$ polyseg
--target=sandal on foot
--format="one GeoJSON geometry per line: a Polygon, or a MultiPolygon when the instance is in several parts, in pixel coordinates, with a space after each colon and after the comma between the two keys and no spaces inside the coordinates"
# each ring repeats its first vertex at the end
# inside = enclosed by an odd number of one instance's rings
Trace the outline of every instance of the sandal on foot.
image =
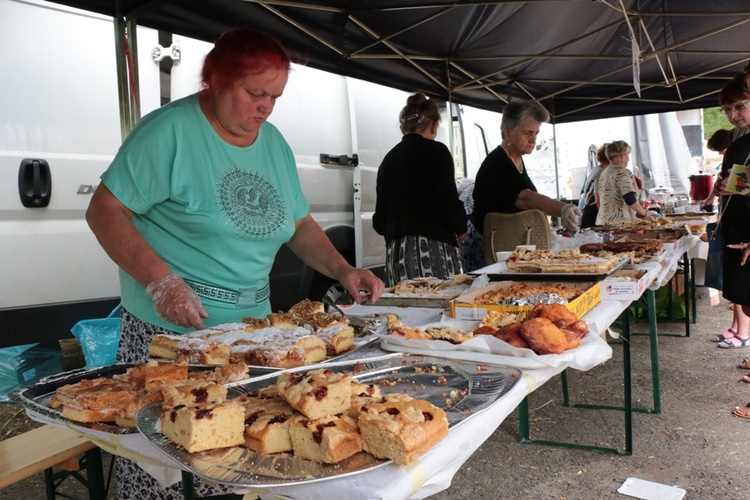
{"type": "Polygon", "coordinates": [[[740,380],[747,383],[750,383],[750,374],[746,374],[748,375],[742,376],[740,380]]]}
{"type": "Polygon", "coordinates": [[[740,406],[736,407],[732,412],[735,416],[742,418],[750,419],[750,403],[746,404],[748,405],[740,406]]]}
{"type": "Polygon", "coordinates": [[[719,343],[716,345],[720,348],[735,348],[750,347],[750,337],[744,337],[735,336],[719,343]]]}
{"type": "Polygon", "coordinates": [[[738,368],[743,369],[750,370],[750,358],[743,358],[741,362],[739,363],[738,368]]]}
{"type": "Polygon", "coordinates": [[[713,341],[716,342],[721,342],[726,341],[726,340],[737,336],[737,332],[732,328],[728,328],[726,331],[716,336],[713,341]]]}

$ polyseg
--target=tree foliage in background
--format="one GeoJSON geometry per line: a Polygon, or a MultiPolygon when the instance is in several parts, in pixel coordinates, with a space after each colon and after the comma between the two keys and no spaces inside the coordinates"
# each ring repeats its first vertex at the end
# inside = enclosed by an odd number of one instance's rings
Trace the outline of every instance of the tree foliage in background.
{"type": "Polygon", "coordinates": [[[714,132],[720,129],[730,129],[734,128],[727,118],[725,113],[721,109],[720,107],[715,107],[713,108],[708,108],[703,110],[704,130],[704,139],[707,140],[712,136],[714,132]]]}

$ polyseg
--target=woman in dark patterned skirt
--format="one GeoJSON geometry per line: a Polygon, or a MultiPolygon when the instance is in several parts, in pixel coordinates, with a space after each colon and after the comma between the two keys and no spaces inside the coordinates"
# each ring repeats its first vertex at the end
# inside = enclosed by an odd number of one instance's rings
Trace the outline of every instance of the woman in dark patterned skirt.
{"type": "Polygon", "coordinates": [[[452,155],[445,145],[435,140],[440,119],[437,104],[420,93],[409,97],[400,114],[400,127],[403,134],[402,141],[385,156],[378,170],[376,210],[373,219],[374,230],[385,237],[387,246],[386,255],[386,286],[392,286],[401,280],[430,276],[446,279],[461,272],[458,245],[466,235],[466,214],[457,192],[452,155]]]}

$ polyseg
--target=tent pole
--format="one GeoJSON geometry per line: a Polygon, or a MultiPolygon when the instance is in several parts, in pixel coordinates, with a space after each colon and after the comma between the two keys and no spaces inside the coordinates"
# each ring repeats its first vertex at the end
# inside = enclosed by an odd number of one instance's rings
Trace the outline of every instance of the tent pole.
{"type": "Polygon", "coordinates": [[[115,39],[116,62],[118,86],[118,95],[120,114],[121,137],[124,140],[140,119],[140,100],[138,82],[137,61],[137,25],[134,19],[127,21],[115,16],[113,20],[115,39]]]}
{"type": "Polygon", "coordinates": [[[552,139],[553,143],[553,152],[554,164],[555,178],[556,192],[556,196],[559,201],[560,197],[560,186],[559,179],[558,160],[556,132],[556,124],[553,120],[552,127],[553,125],[553,135],[552,139]]]}

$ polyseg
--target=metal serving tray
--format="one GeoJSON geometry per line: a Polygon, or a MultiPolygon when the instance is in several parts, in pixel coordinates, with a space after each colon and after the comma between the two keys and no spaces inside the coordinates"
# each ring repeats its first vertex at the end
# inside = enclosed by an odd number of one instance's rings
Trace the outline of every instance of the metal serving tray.
{"type": "MultiPolygon", "coordinates": [[[[65,385],[77,383],[83,380],[102,377],[111,378],[115,375],[124,374],[128,368],[135,366],[135,363],[122,363],[96,368],[82,368],[46,377],[30,387],[12,392],[9,396],[10,400],[26,408],[44,416],[65,423],[70,422],[78,426],[115,434],[128,434],[137,433],[136,429],[120,427],[114,424],[97,422],[91,423],[72,422],[62,416],[62,412],[48,406],[57,389],[65,385]]],[[[203,370],[210,367],[193,366],[190,370],[203,370]]]]}
{"type": "MultiPolygon", "coordinates": [[[[61,410],[51,409],[49,404],[57,389],[62,386],[79,382],[86,379],[93,379],[101,377],[110,378],[115,375],[124,374],[128,368],[135,366],[138,363],[121,363],[103,367],[93,368],[82,368],[46,377],[30,387],[9,394],[9,399],[23,407],[55,420],[65,423],[72,423],[78,426],[115,434],[128,434],[137,433],[137,429],[120,427],[111,423],[96,422],[92,423],[72,422],[62,416],[61,410]]],[[[355,333],[355,348],[330,358],[319,364],[324,364],[365,357],[374,357],[382,354],[381,350],[377,349],[385,331],[384,327],[382,331],[370,329],[361,330],[359,334],[355,333]]],[[[249,365],[249,378],[280,372],[282,368],[249,365]]],[[[217,368],[219,365],[190,365],[188,370],[197,371],[217,368]]],[[[227,385],[231,391],[236,382],[227,385]]],[[[171,362],[171,360],[159,360],[165,362],[171,362]]],[[[305,370],[310,367],[300,367],[305,370]]]]}
{"type": "Polygon", "coordinates": [[[586,281],[591,282],[604,280],[608,276],[623,267],[629,262],[629,258],[621,258],[615,266],[606,272],[598,273],[537,273],[519,272],[507,269],[500,263],[485,267],[483,273],[473,272],[469,274],[486,274],[491,281],[550,281],[554,282],[577,281],[586,281]]]}
{"type": "MultiPolygon", "coordinates": [[[[352,372],[360,382],[378,384],[383,393],[406,393],[415,398],[425,399],[446,411],[450,429],[454,428],[499,400],[520,380],[521,371],[507,366],[415,355],[391,354],[383,357],[322,365],[331,370],[352,372]]],[[[325,465],[297,458],[288,453],[272,455],[262,455],[242,447],[235,447],[191,454],[173,444],[160,431],[161,405],[153,404],[142,408],[136,418],[137,427],[151,443],[177,464],[204,479],[238,487],[265,487],[311,483],[358,474],[384,466],[391,461],[378,459],[367,453],[361,452],[337,464],[325,465]]],[[[248,392],[274,384],[278,374],[270,374],[233,387],[239,391],[248,392]]],[[[291,370],[305,372],[321,365],[291,370]]]]}
{"type": "Polygon", "coordinates": [[[465,284],[450,287],[439,290],[433,293],[405,293],[397,294],[391,291],[386,291],[382,293],[377,303],[371,304],[367,301],[367,305],[386,306],[411,307],[445,308],[451,300],[465,293],[470,287],[470,285],[465,284]]]}

